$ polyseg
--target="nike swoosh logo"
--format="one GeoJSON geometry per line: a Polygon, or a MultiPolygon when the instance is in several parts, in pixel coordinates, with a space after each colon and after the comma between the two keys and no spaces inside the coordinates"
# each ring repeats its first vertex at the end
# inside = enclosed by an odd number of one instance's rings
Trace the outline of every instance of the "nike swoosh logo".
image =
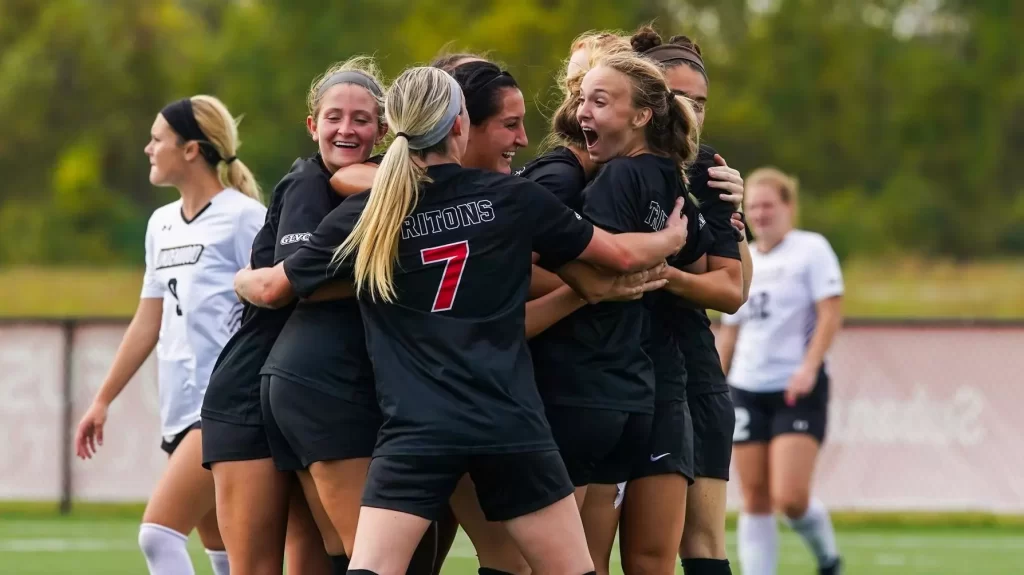
{"type": "Polygon", "coordinates": [[[671,454],[669,453],[665,453],[657,456],[651,455],[650,457],[650,461],[653,462],[657,461],[671,454]]]}

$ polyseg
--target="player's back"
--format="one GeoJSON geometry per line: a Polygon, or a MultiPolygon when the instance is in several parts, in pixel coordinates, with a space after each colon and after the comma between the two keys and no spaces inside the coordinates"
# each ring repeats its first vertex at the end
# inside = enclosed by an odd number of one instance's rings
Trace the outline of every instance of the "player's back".
{"type": "MultiPolygon", "coordinates": [[[[395,303],[387,304],[361,298],[368,346],[378,384],[378,397],[389,422],[381,438],[382,453],[423,453],[427,445],[437,453],[486,453],[553,449],[534,380],[525,335],[525,309],[533,250],[548,256],[555,267],[577,256],[587,246],[592,230],[542,187],[520,178],[447,165],[429,167],[430,183],[422,184],[414,211],[404,220],[394,273],[395,303]]],[[[366,203],[366,193],[349,199],[366,203]]]]}

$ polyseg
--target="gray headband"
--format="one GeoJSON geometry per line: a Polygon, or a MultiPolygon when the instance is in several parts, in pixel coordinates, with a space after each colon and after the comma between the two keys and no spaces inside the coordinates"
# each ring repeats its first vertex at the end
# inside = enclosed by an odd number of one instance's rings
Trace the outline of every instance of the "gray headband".
{"type": "Polygon", "coordinates": [[[460,115],[462,106],[462,90],[457,81],[450,74],[444,73],[449,80],[450,96],[449,104],[445,114],[437,124],[425,134],[419,135],[409,135],[400,131],[395,137],[405,137],[408,141],[409,148],[413,150],[420,150],[428,148],[436,144],[445,138],[454,124],[456,118],[460,115]]]}
{"type": "Polygon", "coordinates": [[[365,73],[357,70],[348,70],[335,73],[325,79],[317,91],[317,99],[321,98],[328,89],[336,85],[343,84],[354,84],[365,88],[378,99],[382,98],[383,94],[380,85],[371,77],[365,73]]]}

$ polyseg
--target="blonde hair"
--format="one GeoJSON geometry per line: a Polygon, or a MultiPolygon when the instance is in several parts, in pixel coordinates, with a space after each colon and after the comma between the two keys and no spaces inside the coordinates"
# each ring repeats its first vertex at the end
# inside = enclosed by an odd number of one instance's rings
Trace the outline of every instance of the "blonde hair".
{"type": "Polygon", "coordinates": [[[233,118],[226,106],[218,98],[207,95],[197,95],[190,98],[195,119],[202,132],[220,156],[220,160],[213,166],[222,185],[235,188],[251,198],[262,201],[260,188],[249,168],[236,155],[241,144],[238,134],[238,123],[242,120],[233,118]]]}
{"type": "Polygon", "coordinates": [[[429,153],[443,153],[447,151],[447,135],[437,143],[421,150],[411,150],[409,139],[432,131],[444,118],[452,97],[450,75],[440,69],[431,67],[418,67],[406,70],[394,82],[385,96],[386,121],[391,130],[408,135],[394,139],[388,148],[375,175],[369,199],[352,232],[334,253],[334,261],[340,261],[355,253],[354,280],[357,295],[368,288],[371,298],[390,303],[395,299],[393,280],[402,223],[413,210],[418,200],[419,185],[429,181],[424,171],[413,162],[413,155],[424,157],[429,153]]]}
{"type": "Polygon", "coordinates": [[[788,174],[774,167],[769,166],[756,169],[745,177],[745,188],[748,190],[757,185],[766,185],[776,189],[782,202],[792,207],[794,216],[793,221],[797,220],[798,203],[799,183],[796,177],[788,174]]]}
{"type": "Polygon", "coordinates": [[[326,92],[323,88],[324,84],[334,75],[343,72],[359,72],[363,74],[376,85],[381,95],[375,94],[371,91],[367,90],[375,99],[378,109],[378,127],[382,127],[385,121],[384,116],[383,98],[384,86],[381,80],[382,75],[373,57],[359,54],[343,62],[335,63],[322,74],[316,77],[311,84],[307,97],[307,106],[309,115],[317,121],[322,104],[323,97],[326,92]]]}

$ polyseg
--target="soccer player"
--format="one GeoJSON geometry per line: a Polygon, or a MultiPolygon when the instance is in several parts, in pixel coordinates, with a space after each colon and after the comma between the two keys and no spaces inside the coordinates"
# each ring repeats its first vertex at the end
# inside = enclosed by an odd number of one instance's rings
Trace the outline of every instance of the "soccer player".
{"type": "MultiPolygon", "coordinates": [[[[228,549],[236,566],[247,573],[280,572],[289,492],[296,472],[319,529],[315,529],[337,572],[347,569],[346,538],[350,549],[355,520],[346,521],[342,490],[324,488],[318,495],[314,479],[324,482],[334,478],[333,456],[360,455],[364,470],[352,469],[360,486],[380,415],[372,395],[372,378],[364,352],[363,387],[361,396],[370,413],[359,412],[373,430],[360,437],[330,418],[325,418],[323,408],[349,388],[332,377],[330,350],[342,354],[347,348],[312,347],[304,338],[334,338],[356,332],[355,348],[365,350],[357,312],[353,325],[349,307],[326,288],[313,300],[272,310],[250,306],[239,334],[227,345],[204,406],[204,419],[209,421],[203,460],[214,469],[223,524],[231,526],[228,549]],[[326,441],[310,446],[294,438],[295,410],[301,407],[305,433],[323,433],[326,441]],[[276,377],[280,394],[308,404],[282,406],[276,419],[270,405],[271,382],[276,377]],[[297,456],[286,437],[302,443],[297,456]],[[313,354],[306,363],[301,353],[313,354]],[[318,349],[330,357],[315,356],[318,349]],[[347,328],[342,335],[331,330],[347,328]]],[[[374,61],[362,55],[331,67],[314,81],[307,97],[307,128],[318,150],[313,156],[297,160],[275,189],[268,216],[253,248],[252,269],[271,267],[288,256],[306,241],[323,217],[343,200],[330,189],[330,176],[343,167],[364,163],[386,133],[380,101],[383,93],[374,61]]],[[[300,557],[302,545],[288,545],[288,560],[292,570],[306,572],[311,569],[300,557]]],[[[307,507],[300,497],[288,522],[289,541],[296,530],[296,510],[307,507]]],[[[359,369],[346,374],[358,381],[359,369]]]]}
{"type": "Polygon", "coordinates": [[[798,187],[795,179],[773,168],[754,170],[747,178],[745,201],[749,221],[757,239],[751,250],[755,272],[748,300],[735,315],[724,315],[721,336],[722,361],[735,403],[735,457],[743,494],[743,506],[738,525],[739,556],[744,575],[773,575],[777,566],[778,536],[774,510],[805,540],[817,559],[821,575],[839,574],[840,560],[830,516],[821,502],[809,496],[815,461],[826,433],[829,381],[825,358],[842,321],[841,305],[844,286],[839,262],[827,239],[816,233],[795,229],[798,187]]]}
{"type": "MultiPolygon", "coordinates": [[[[697,198],[715,241],[708,249],[707,273],[695,275],[679,269],[672,270],[667,291],[676,297],[662,298],[664,312],[657,316],[680,348],[686,362],[680,369],[685,379],[685,396],[692,422],[694,484],[688,489],[684,532],[679,549],[687,575],[720,575],[730,573],[725,544],[726,485],[730,466],[734,412],[705,308],[733,314],[744,301],[751,274],[750,255],[744,236],[733,229],[731,219],[742,197],[742,179],[710,146],[702,145],[696,162],[689,168],[689,189],[697,198]]],[[[700,126],[703,122],[708,93],[708,79],[699,47],[684,36],[675,36],[665,43],[654,29],[644,26],[632,38],[633,47],[663,68],[670,90],[693,103],[700,126]]],[[[630,504],[642,484],[628,484],[624,506],[626,516],[631,517],[630,504]]],[[[644,513],[622,528],[644,530],[644,513]]],[[[656,522],[650,522],[647,528],[658,529],[656,522]]]]}
{"type": "Polygon", "coordinates": [[[78,426],[75,439],[77,456],[90,459],[102,442],[108,407],[156,347],[161,417],[162,449],[169,454],[168,465],[147,504],[138,539],[150,572],[154,575],[195,573],[186,546],[189,533],[196,527],[217,575],[229,574],[228,558],[218,529],[212,473],[202,467],[200,408],[218,355],[241,321],[242,306],[232,288],[233,275],[247,264],[248,252],[267,212],[259,199],[260,191],[250,171],[237,157],[239,142],[236,123],[224,104],[212,96],[200,95],[170,103],[156,116],[145,151],[151,165],[149,178],[152,185],[176,187],[181,198],[156,210],[148,222],[145,242],[146,268],[140,302],[99,392],[78,426]]]}

